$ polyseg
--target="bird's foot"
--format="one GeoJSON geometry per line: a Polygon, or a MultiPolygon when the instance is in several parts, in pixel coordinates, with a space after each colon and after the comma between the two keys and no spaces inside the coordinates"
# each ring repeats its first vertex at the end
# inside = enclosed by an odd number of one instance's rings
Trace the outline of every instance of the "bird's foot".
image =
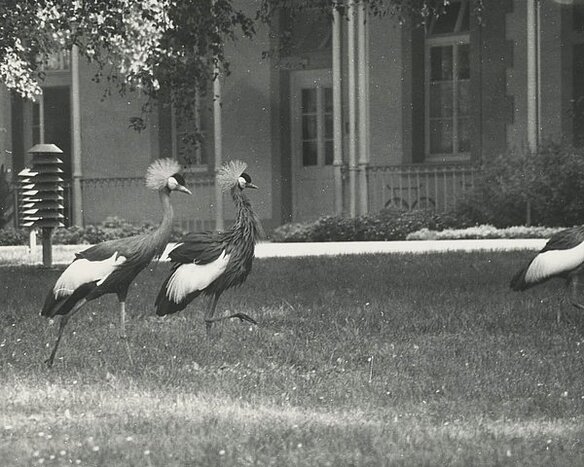
{"type": "Polygon", "coordinates": [[[43,362],[50,368],[53,366],[54,361],[52,357],[50,357],[48,358],[43,362]]]}
{"type": "Polygon", "coordinates": [[[237,318],[242,322],[246,321],[252,324],[257,325],[257,321],[248,315],[244,313],[236,313],[234,314],[229,316],[229,318],[237,318]]]}
{"type": "Polygon", "coordinates": [[[248,322],[252,324],[257,325],[257,321],[248,315],[244,313],[236,313],[226,316],[205,319],[207,339],[212,339],[215,333],[212,330],[213,324],[219,321],[222,321],[230,319],[237,318],[242,322],[248,322]]]}

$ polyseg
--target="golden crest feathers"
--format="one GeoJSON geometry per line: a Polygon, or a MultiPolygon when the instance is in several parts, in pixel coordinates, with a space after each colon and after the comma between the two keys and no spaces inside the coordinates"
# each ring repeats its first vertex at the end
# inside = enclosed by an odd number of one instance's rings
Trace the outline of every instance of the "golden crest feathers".
{"type": "Polygon", "coordinates": [[[145,179],[146,186],[153,190],[160,190],[166,186],[168,178],[174,174],[180,172],[180,165],[176,160],[168,158],[157,159],[148,167],[145,179]]]}
{"type": "Polygon", "coordinates": [[[218,171],[217,176],[217,182],[221,188],[222,191],[226,191],[234,187],[238,183],[238,179],[245,170],[247,168],[247,164],[245,162],[238,160],[232,160],[234,161],[225,162],[222,166],[218,171]]]}

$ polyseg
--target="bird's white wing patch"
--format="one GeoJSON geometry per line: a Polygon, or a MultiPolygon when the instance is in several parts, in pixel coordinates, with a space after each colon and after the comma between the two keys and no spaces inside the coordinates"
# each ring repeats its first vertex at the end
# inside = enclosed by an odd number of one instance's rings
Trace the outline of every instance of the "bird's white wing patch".
{"type": "Polygon", "coordinates": [[[194,263],[184,264],[178,267],[174,272],[169,280],[166,291],[167,297],[175,303],[179,303],[183,299],[189,294],[193,292],[202,290],[206,288],[226,270],[230,256],[223,251],[221,255],[214,261],[203,265],[194,263]]]}
{"type": "Polygon", "coordinates": [[[580,266],[584,261],[584,243],[582,243],[570,249],[558,250],[551,250],[540,253],[535,257],[529,266],[525,276],[526,283],[533,283],[560,274],[569,272],[580,266]]]}
{"type": "Polygon", "coordinates": [[[54,293],[56,299],[71,295],[77,288],[84,284],[97,281],[97,285],[102,284],[105,279],[121,264],[127,260],[124,256],[118,256],[116,251],[111,257],[101,261],[91,261],[84,258],[78,259],[71,263],[58,279],[53,289],[54,293]]]}
{"type": "Polygon", "coordinates": [[[163,252],[160,256],[160,261],[169,261],[170,259],[169,254],[173,251],[180,246],[184,244],[185,243],[168,243],[165,248],[163,252]]]}

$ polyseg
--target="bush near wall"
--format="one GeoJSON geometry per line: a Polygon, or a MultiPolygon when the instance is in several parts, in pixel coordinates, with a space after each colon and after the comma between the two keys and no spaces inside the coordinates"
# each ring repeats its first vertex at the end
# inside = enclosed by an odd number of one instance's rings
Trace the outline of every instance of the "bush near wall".
{"type": "Polygon", "coordinates": [[[28,235],[27,231],[19,229],[8,228],[6,229],[0,229],[0,246],[12,246],[23,245],[28,242],[28,235]]]}
{"type": "Polygon", "coordinates": [[[449,215],[440,215],[430,210],[405,211],[393,208],[385,209],[374,215],[365,215],[352,218],[340,216],[327,216],[310,223],[300,223],[286,224],[275,229],[271,236],[271,240],[277,242],[318,242],[341,241],[371,241],[404,240],[409,233],[425,228],[437,230],[460,225],[458,220],[449,215]]]}
{"type": "MultiPolygon", "coordinates": [[[[440,215],[427,211],[418,211],[404,212],[387,210],[375,216],[361,216],[353,219],[329,216],[310,223],[296,223],[286,224],[275,229],[270,239],[275,242],[375,241],[394,240],[429,240],[462,239],[512,238],[549,238],[564,227],[516,226],[505,228],[498,228],[492,225],[483,225],[458,228],[459,220],[452,216],[440,215]]],[[[97,243],[107,240],[126,237],[149,231],[155,227],[147,223],[139,227],[133,226],[118,218],[110,218],[102,224],[85,228],[73,226],[54,230],[53,244],[84,244],[97,243]]],[[[0,246],[26,245],[29,239],[28,230],[0,229],[0,246]]],[[[185,232],[176,229],[172,234],[171,241],[179,241],[185,232]]]]}
{"type": "MultiPolygon", "coordinates": [[[[109,240],[124,238],[153,231],[157,226],[147,222],[139,226],[136,226],[118,217],[108,217],[101,224],[95,225],[89,225],[84,228],[76,226],[55,229],[52,239],[53,244],[94,244],[109,240]]],[[[4,229],[0,231],[0,246],[19,245],[23,245],[27,244],[29,239],[28,230],[22,229],[4,229]]],[[[185,233],[179,229],[174,229],[171,237],[171,241],[179,240],[185,233]]]]}
{"type": "Polygon", "coordinates": [[[580,148],[552,143],[546,143],[540,147],[536,154],[525,152],[510,152],[485,161],[475,181],[475,188],[466,199],[460,202],[454,214],[458,218],[474,225],[489,224],[498,227],[504,227],[527,224],[529,210],[531,225],[558,226],[584,224],[584,148],[580,148]]]}
{"type": "Polygon", "coordinates": [[[336,217],[330,217],[322,218],[312,223],[300,224],[287,224],[280,227],[275,230],[271,239],[276,242],[348,241],[419,240],[451,240],[474,239],[510,239],[533,238],[548,238],[566,227],[518,226],[499,228],[492,225],[481,225],[462,228],[446,227],[456,221],[451,217],[429,216],[416,212],[384,222],[378,219],[373,221],[369,218],[364,216],[352,220],[336,217]],[[436,227],[425,227],[417,228],[424,219],[436,227]]]}
{"type": "Polygon", "coordinates": [[[473,239],[513,239],[536,238],[548,238],[565,228],[561,227],[547,227],[535,226],[531,227],[523,226],[516,226],[500,229],[490,225],[482,225],[459,229],[449,229],[438,231],[425,228],[407,235],[407,240],[450,240],[473,239]]]}

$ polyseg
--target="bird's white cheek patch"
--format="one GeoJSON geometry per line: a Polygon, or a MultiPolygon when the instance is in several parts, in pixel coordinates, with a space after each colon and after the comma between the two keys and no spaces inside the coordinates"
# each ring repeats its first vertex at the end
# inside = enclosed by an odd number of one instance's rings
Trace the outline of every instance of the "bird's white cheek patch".
{"type": "Polygon", "coordinates": [[[570,249],[560,250],[552,250],[541,253],[536,256],[529,267],[525,276],[526,283],[532,283],[555,275],[569,272],[581,265],[584,260],[584,243],[570,249]]]}
{"type": "Polygon", "coordinates": [[[56,299],[69,296],[79,287],[84,284],[96,281],[98,286],[120,265],[127,260],[122,256],[118,256],[115,252],[110,258],[100,261],[92,261],[85,259],[77,259],[63,272],[54,287],[54,295],[56,299]]]}
{"type": "Polygon", "coordinates": [[[166,293],[167,297],[174,303],[179,303],[189,294],[193,292],[203,290],[219,277],[226,269],[230,256],[223,251],[220,257],[210,263],[202,265],[193,263],[181,265],[172,275],[168,283],[166,293]]]}

